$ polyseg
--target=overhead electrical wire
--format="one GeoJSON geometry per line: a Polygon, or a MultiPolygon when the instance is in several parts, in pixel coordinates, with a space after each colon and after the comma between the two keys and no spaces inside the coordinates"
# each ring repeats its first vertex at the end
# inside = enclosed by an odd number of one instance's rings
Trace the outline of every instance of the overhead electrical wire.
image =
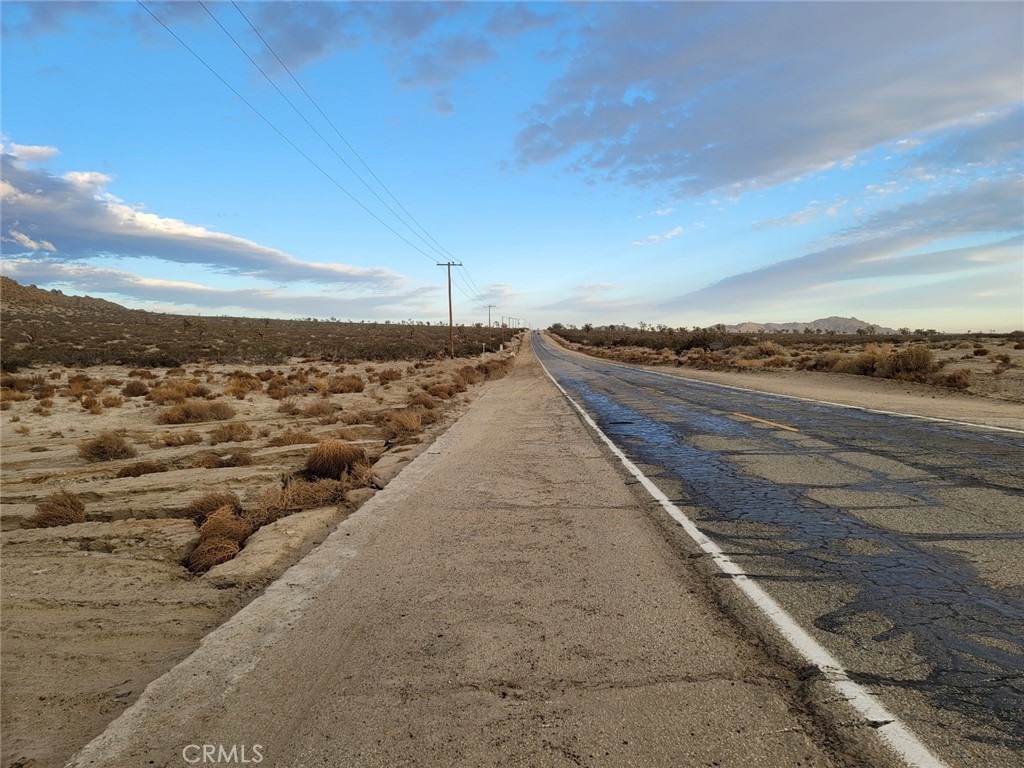
{"type": "MultiPolygon", "coordinates": [[[[422,233],[421,239],[444,257],[454,261],[455,257],[420,223],[369,165],[321,107],[317,101],[302,84],[269,42],[234,0],[231,0],[233,7],[288,75],[296,86],[373,179],[377,182],[395,204],[422,233]]],[[[310,123],[265,72],[239,44],[215,17],[218,24],[261,73],[275,88],[289,104],[327,145],[332,151],[378,200],[413,232],[416,231],[394,211],[370,186],[361,175],[352,168],[310,123]]],[[[485,308],[484,293],[476,285],[463,263],[458,266],[469,285],[464,287],[465,283],[460,284],[457,274],[455,284],[466,298],[485,308]]],[[[207,14],[214,15],[207,9],[207,14]]]]}
{"type": "Polygon", "coordinates": [[[302,92],[335,133],[358,160],[366,170],[395,203],[423,233],[428,238],[436,245],[440,252],[450,259],[455,259],[419,222],[405,207],[389,188],[377,175],[341,132],[320,106],[249,18],[245,14],[235,1],[231,0],[233,6],[281,66],[288,74],[292,81],[302,92]]]}
{"type": "MultiPolygon", "coordinates": [[[[369,167],[324,113],[254,26],[233,1],[234,6],[321,114],[374,178],[395,202],[427,237],[422,236],[389,206],[333,147],[290,100],[201,1],[201,6],[275,89],[337,157],[398,220],[428,247],[451,258],[451,254],[433,238],[405,208],[369,167]],[[433,241],[433,245],[427,239],[433,241]]],[[[412,242],[374,212],[305,152],[239,92],[160,18],[140,0],[135,1],[180,44],[243,103],[309,163],[374,219],[410,247],[436,264],[436,258],[412,242]]],[[[482,306],[482,293],[477,289],[477,297],[472,296],[456,281],[456,286],[469,300],[482,306]]]]}
{"type": "Polygon", "coordinates": [[[440,254],[445,255],[405,221],[362,177],[320,132],[291,100],[212,12],[202,0],[198,0],[198,3],[223,32],[293,110],[331,151],[384,207],[402,223],[414,236],[419,238],[427,248],[431,248],[440,254]]]}

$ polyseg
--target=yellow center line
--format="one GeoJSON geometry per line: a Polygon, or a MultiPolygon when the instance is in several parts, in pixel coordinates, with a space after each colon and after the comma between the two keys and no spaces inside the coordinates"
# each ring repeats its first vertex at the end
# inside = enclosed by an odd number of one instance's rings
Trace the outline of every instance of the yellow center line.
{"type": "Polygon", "coordinates": [[[797,428],[774,422],[737,412],[731,412],[731,415],[772,426],[785,430],[793,432],[800,432],[797,428]]]}

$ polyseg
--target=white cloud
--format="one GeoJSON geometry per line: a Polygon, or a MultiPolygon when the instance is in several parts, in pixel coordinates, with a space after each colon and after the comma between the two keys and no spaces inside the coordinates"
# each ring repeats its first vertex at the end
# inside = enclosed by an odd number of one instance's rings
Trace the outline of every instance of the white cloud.
{"type": "Polygon", "coordinates": [[[102,189],[110,177],[94,172],[72,172],[61,177],[24,167],[7,153],[3,157],[4,185],[0,231],[5,242],[14,243],[22,248],[4,248],[7,256],[47,250],[68,261],[104,255],[156,258],[173,263],[207,265],[217,271],[281,283],[306,282],[319,284],[395,288],[402,278],[388,269],[300,261],[285,253],[233,235],[216,232],[172,218],[166,218],[125,204],[102,189]]]}
{"type": "Polygon", "coordinates": [[[29,162],[45,162],[59,153],[58,149],[52,146],[30,145],[22,145],[15,143],[4,143],[0,145],[0,151],[11,156],[24,163],[29,162]]]}
{"type": "Polygon", "coordinates": [[[649,235],[646,239],[632,242],[632,247],[641,247],[654,244],[661,241],[671,239],[685,232],[683,226],[679,226],[660,234],[655,234],[649,235]]]}
{"type": "Polygon", "coordinates": [[[238,312],[263,316],[349,317],[368,320],[431,315],[437,311],[439,289],[435,287],[345,295],[334,293],[304,293],[276,288],[219,289],[191,281],[147,278],[121,270],[95,267],[87,264],[63,262],[51,259],[5,258],[2,264],[3,274],[24,284],[69,285],[77,293],[106,296],[129,305],[157,303],[166,311],[196,311],[224,313],[238,312]]]}

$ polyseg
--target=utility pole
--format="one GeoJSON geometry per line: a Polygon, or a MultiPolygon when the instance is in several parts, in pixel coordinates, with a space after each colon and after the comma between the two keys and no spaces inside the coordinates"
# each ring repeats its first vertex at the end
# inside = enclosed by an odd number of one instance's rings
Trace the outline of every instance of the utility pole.
{"type": "Polygon", "coordinates": [[[437,266],[443,266],[447,267],[448,294],[449,314],[449,347],[450,357],[454,359],[454,336],[453,323],[452,300],[451,277],[451,266],[463,266],[461,263],[449,262],[444,263],[438,263],[437,266]]]}
{"type": "Polygon", "coordinates": [[[488,313],[488,347],[489,349],[491,346],[492,324],[491,326],[491,314],[490,310],[493,308],[496,308],[496,305],[487,305],[488,313]]]}

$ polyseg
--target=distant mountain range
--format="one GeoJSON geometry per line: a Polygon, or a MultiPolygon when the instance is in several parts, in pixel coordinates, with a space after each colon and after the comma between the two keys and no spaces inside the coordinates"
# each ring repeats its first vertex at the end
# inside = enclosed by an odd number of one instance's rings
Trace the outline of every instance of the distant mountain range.
{"type": "Polygon", "coordinates": [[[726,326],[728,331],[743,333],[753,333],[762,332],[771,333],[784,331],[789,332],[801,332],[808,328],[814,331],[820,330],[824,332],[833,331],[840,334],[853,334],[862,329],[871,333],[880,334],[894,334],[898,332],[894,329],[868,323],[853,317],[846,318],[834,316],[807,322],[775,323],[760,323],[748,322],[726,326]]]}

